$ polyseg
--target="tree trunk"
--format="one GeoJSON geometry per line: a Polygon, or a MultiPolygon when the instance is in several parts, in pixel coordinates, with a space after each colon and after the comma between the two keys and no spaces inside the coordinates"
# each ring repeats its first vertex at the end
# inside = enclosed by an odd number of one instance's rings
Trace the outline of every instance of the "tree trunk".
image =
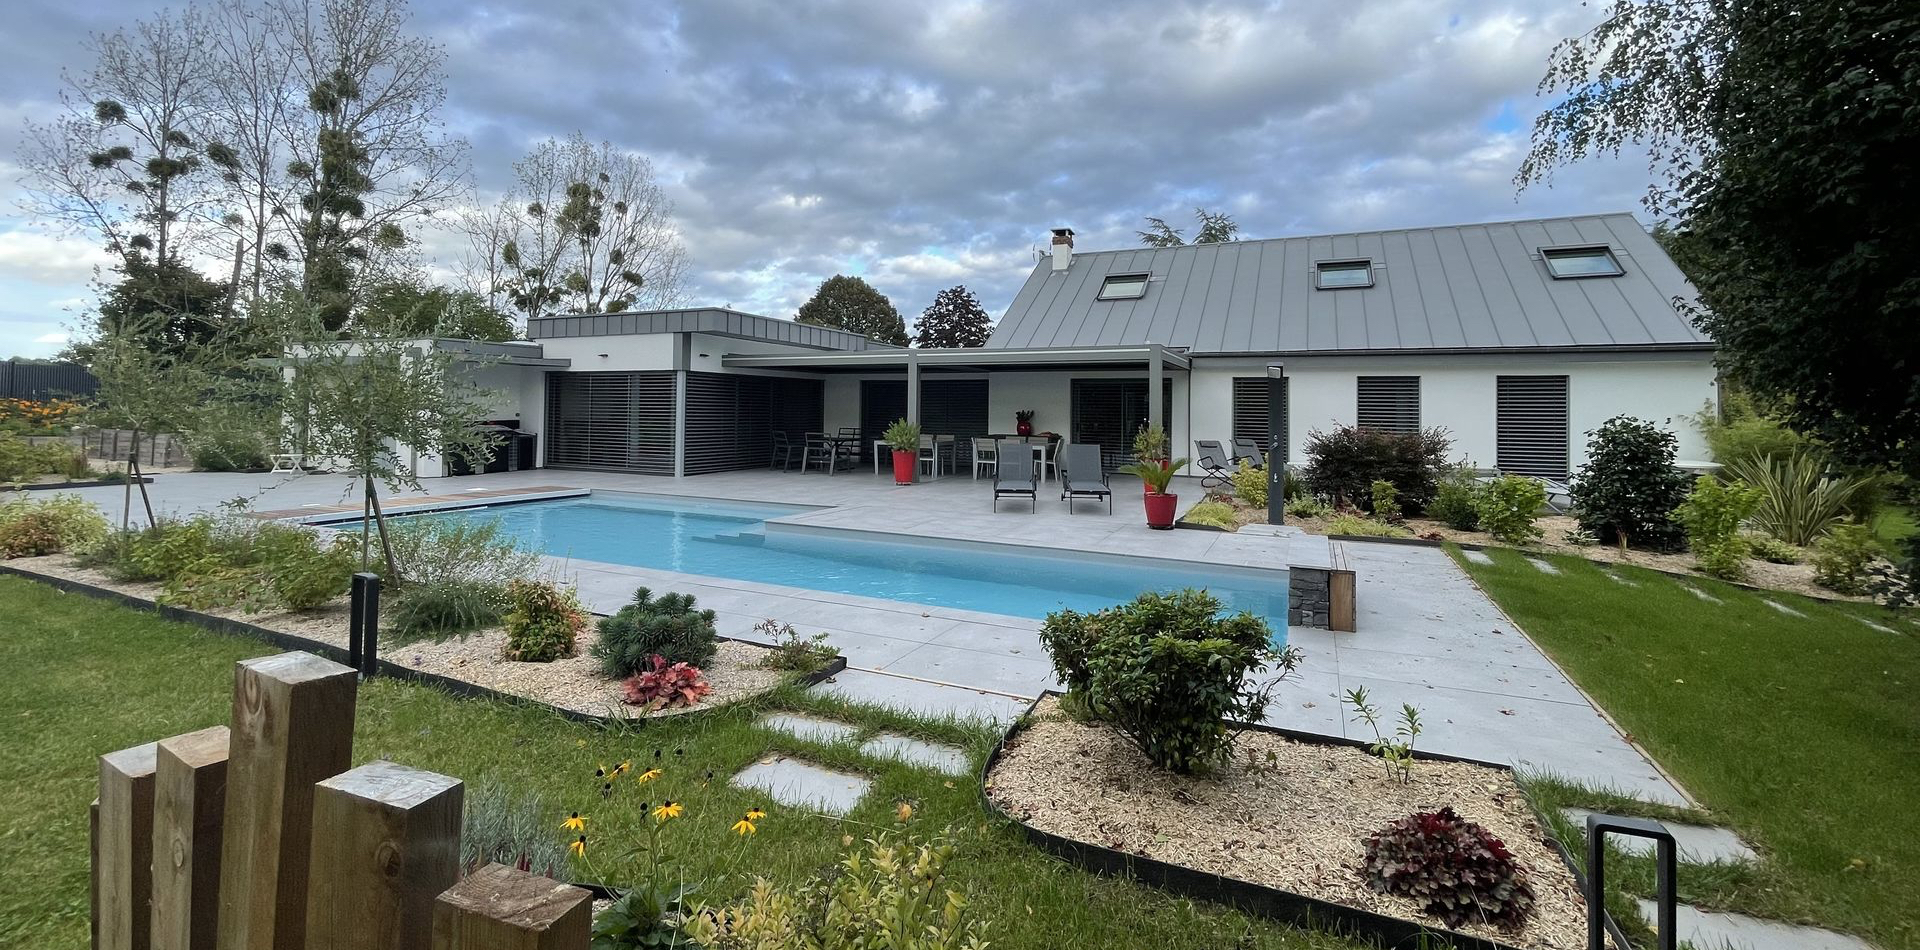
{"type": "Polygon", "coordinates": [[[372,477],[368,475],[365,482],[367,498],[373,510],[375,523],[378,529],[388,574],[387,579],[390,584],[397,585],[402,581],[387,529],[384,513],[381,507],[376,486],[372,477]]]}

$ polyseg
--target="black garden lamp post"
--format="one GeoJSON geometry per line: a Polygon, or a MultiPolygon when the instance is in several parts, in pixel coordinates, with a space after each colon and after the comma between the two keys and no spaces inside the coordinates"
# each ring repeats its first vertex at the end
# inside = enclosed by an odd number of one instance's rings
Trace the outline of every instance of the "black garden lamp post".
{"type": "Polygon", "coordinates": [[[1283,364],[1275,362],[1267,365],[1267,412],[1269,435],[1266,460],[1268,487],[1268,524],[1284,525],[1285,490],[1285,468],[1288,439],[1286,428],[1286,399],[1287,381],[1283,364]]]}

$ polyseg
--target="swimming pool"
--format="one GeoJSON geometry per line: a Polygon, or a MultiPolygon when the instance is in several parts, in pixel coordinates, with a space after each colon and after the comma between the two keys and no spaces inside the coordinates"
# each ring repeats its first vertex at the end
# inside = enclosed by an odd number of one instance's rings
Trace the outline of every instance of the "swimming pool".
{"type": "Polygon", "coordinates": [[[766,530],[765,520],[810,510],[802,507],[598,491],[587,497],[438,512],[407,517],[462,521],[493,520],[526,547],[553,556],[1033,618],[1061,609],[1094,610],[1132,599],[1145,590],[1208,588],[1231,611],[1245,610],[1267,618],[1279,636],[1286,630],[1287,583],[1284,572],[1197,565],[1174,561],[1106,555],[1056,555],[1012,546],[929,541],[895,542],[766,530]]]}

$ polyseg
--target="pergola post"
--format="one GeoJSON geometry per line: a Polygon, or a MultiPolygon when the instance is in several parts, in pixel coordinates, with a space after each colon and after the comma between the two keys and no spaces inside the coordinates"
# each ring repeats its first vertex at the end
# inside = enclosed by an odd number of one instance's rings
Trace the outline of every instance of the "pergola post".
{"type": "MultiPolygon", "coordinates": [[[[1163,410],[1164,371],[1163,348],[1158,344],[1149,344],[1148,369],[1148,421],[1151,428],[1166,432],[1163,410]]],[[[1168,443],[1170,456],[1179,454],[1173,449],[1170,433],[1168,443]]]]}
{"type": "Polygon", "coordinates": [[[920,378],[919,365],[915,354],[910,350],[907,355],[907,422],[917,426],[920,421],[920,378]]]}

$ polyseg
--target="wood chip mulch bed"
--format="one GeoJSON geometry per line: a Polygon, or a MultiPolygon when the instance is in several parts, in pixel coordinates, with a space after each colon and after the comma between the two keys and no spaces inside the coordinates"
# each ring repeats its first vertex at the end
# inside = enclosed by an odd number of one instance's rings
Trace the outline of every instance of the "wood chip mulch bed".
{"type": "Polygon", "coordinates": [[[1501,838],[1527,873],[1536,897],[1534,913],[1518,933],[1482,924],[1465,924],[1456,931],[1518,948],[1585,948],[1586,905],[1577,882],[1509,770],[1458,762],[1420,761],[1407,785],[1389,777],[1381,760],[1353,747],[1315,744],[1253,729],[1240,734],[1232,761],[1206,776],[1180,776],[1154,768],[1125,736],[1105,723],[1073,721],[1052,697],[1041,700],[1027,724],[1013,733],[987,777],[986,796],[1015,820],[1057,836],[1444,930],[1441,920],[1421,915],[1414,900],[1374,891],[1363,878],[1364,839],[1398,818],[1447,806],[1501,838]]]}
{"type": "MultiPolygon", "coordinates": [[[[412,669],[458,680],[586,715],[620,719],[656,718],[705,711],[765,693],[780,685],[785,673],[759,665],[771,654],[770,649],[741,641],[721,640],[713,661],[701,668],[713,690],[698,705],[651,712],[621,701],[620,683],[603,675],[586,650],[597,634],[591,626],[581,635],[576,656],[545,663],[518,662],[502,658],[506,632],[497,626],[447,640],[396,644],[381,636],[380,659],[412,669]]],[[[348,600],[344,598],[314,611],[245,613],[236,609],[209,609],[203,613],[343,648],[348,645],[348,600]]],[[[7,560],[8,567],[98,587],[152,602],[159,598],[160,584],[117,581],[98,570],[76,566],[68,555],[7,560]]]]}

